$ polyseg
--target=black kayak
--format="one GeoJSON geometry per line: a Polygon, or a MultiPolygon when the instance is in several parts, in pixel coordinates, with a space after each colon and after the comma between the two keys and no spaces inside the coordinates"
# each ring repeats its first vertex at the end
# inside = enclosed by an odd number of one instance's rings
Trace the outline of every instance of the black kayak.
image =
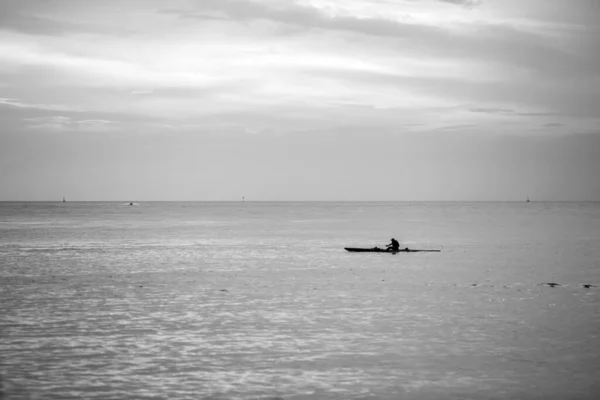
{"type": "Polygon", "coordinates": [[[368,252],[387,253],[410,252],[439,252],[442,250],[430,250],[410,249],[408,248],[396,250],[395,251],[390,249],[383,249],[376,247],[372,248],[346,248],[344,249],[350,252],[368,252]]]}

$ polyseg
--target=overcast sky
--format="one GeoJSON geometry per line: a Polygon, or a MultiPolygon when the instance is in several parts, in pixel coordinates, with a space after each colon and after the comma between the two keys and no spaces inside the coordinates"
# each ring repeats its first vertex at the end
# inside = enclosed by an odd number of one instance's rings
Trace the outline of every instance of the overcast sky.
{"type": "Polygon", "coordinates": [[[241,200],[347,200],[525,200],[600,200],[600,0],[49,0],[0,0],[0,200],[103,200],[241,200]]]}

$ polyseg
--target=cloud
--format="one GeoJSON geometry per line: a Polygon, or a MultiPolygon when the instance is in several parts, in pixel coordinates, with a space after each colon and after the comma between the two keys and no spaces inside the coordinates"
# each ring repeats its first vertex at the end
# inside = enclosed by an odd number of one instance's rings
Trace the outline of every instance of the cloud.
{"type": "MultiPolygon", "coordinates": [[[[375,46],[392,48],[405,54],[443,58],[459,58],[489,63],[493,62],[514,67],[526,68],[552,74],[562,74],[569,71],[576,71],[580,74],[595,74],[598,70],[588,64],[590,60],[587,54],[579,56],[557,46],[545,36],[520,27],[513,21],[494,20],[490,21],[471,19],[444,23],[444,20],[404,18],[396,12],[384,17],[379,14],[352,14],[343,10],[333,10],[291,2],[260,2],[248,0],[204,0],[188,10],[168,10],[173,14],[188,18],[197,14],[201,16],[210,13],[226,17],[234,21],[244,22],[251,21],[270,21],[275,23],[301,27],[306,31],[316,29],[360,35],[377,38],[387,38],[388,42],[376,42],[375,46]]],[[[458,2],[464,5],[469,2],[458,2]]]]}
{"type": "Polygon", "coordinates": [[[438,130],[458,130],[471,129],[476,127],[479,125],[473,124],[460,124],[456,125],[453,125],[445,126],[435,129],[438,130]]]}
{"type": "MultiPolygon", "coordinates": [[[[587,82],[587,87],[583,87],[578,77],[575,83],[568,78],[558,81],[550,81],[545,77],[520,77],[501,79],[473,79],[469,77],[444,77],[412,76],[370,71],[335,71],[324,69],[316,69],[305,73],[337,80],[340,86],[361,87],[370,87],[370,92],[375,93],[379,90],[383,94],[396,93],[396,101],[405,98],[398,95],[402,93],[412,96],[432,99],[429,105],[433,105],[433,98],[439,104],[465,102],[472,104],[514,104],[525,110],[535,110],[531,112],[527,111],[513,113],[517,116],[538,116],[561,115],[579,117],[596,118],[600,117],[600,111],[597,106],[600,96],[598,91],[600,82],[595,85],[593,81],[587,82]]],[[[494,110],[499,111],[509,111],[503,107],[491,107],[488,109],[479,107],[479,112],[494,110]]]]}
{"type": "Polygon", "coordinates": [[[2,5],[13,9],[0,18],[21,26],[19,32],[34,32],[24,21],[31,17],[62,24],[47,29],[47,38],[3,31],[4,43],[0,43],[0,79],[13,83],[0,101],[0,108],[27,110],[13,113],[33,117],[58,113],[73,118],[71,122],[45,121],[56,126],[76,126],[75,120],[114,119],[141,124],[140,118],[154,119],[166,125],[190,128],[203,126],[203,117],[229,118],[235,125],[247,123],[253,132],[272,124],[278,129],[295,124],[316,128],[335,126],[335,120],[345,119],[357,124],[398,124],[412,113],[411,124],[427,123],[424,129],[496,121],[504,126],[511,123],[533,124],[523,117],[574,116],[598,116],[598,69],[590,52],[583,51],[596,40],[587,29],[571,30],[546,23],[543,29],[533,29],[535,21],[518,19],[521,8],[505,8],[517,17],[506,18],[497,2],[486,2],[484,7],[467,10],[443,2],[466,6],[476,2],[441,0],[417,1],[409,0],[387,1],[353,0],[338,1],[206,0],[200,1],[174,0],[168,3],[152,1],[108,2],[54,0],[50,2],[25,0],[2,5]],[[99,26],[132,19],[129,25],[141,35],[114,37],[95,36],[91,47],[77,34],[83,21],[96,20],[99,26]],[[570,39],[583,36],[582,47],[567,46],[568,41],[550,40],[553,36],[570,39]],[[447,120],[431,122],[425,116],[447,116],[447,120]],[[283,37],[281,30],[295,33],[283,37]],[[72,116],[67,112],[89,112],[72,116]]]}
{"type": "Polygon", "coordinates": [[[223,16],[205,14],[193,13],[184,13],[180,10],[174,9],[160,9],[157,13],[166,14],[172,14],[177,16],[181,19],[188,19],[205,20],[224,21],[229,19],[223,16]]]}
{"type": "Polygon", "coordinates": [[[131,91],[131,94],[134,95],[150,95],[154,93],[154,90],[152,89],[141,89],[139,90],[135,90],[131,91]]]}
{"type": "MultiPolygon", "coordinates": [[[[403,37],[421,35],[431,35],[431,31],[438,29],[434,27],[424,27],[418,24],[403,23],[389,19],[379,18],[359,18],[347,15],[328,15],[324,10],[292,2],[278,3],[262,3],[246,0],[206,0],[195,5],[195,10],[200,10],[219,13],[233,20],[242,21],[265,20],[301,26],[308,28],[319,28],[333,30],[347,31],[378,36],[384,36],[403,37]]],[[[204,13],[200,14],[191,10],[168,10],[172,14],[177,14],[183,18],[191,18],[195,16],[204,17],[204,13]]]]}
{"type": "Polygon", "coordinates": [[[514,113],[514,110],[510,109],[500,108],[471,108],[470,111],[473,112],[479,113],[496,114],[500,114],[505,115],[514,113]]]}
{"type": "Polygon", "coordinates": [[[0,1],[0,30],[9,30],[31,35],[52,36],[60,36],[75,32],[80,33],[101,33],[107,35],[121,36],[130,32],[106,20],[98,24],[99,19],[73,22],[72,18],[67,17],[61,14],[62,11],[71,7],[89,6],[94,4],[81,0],[76,3],[63,0],[48,1],[44,0],[20,0],[16,1],[0,1]]]}
{"type": "MultiPolygon", "coordinates": [[[[209,74],[189,69],[170,70],[163,68],[157,68],[155,64],[150,65],[140,62],[108,56],[74,54],[41,47],[39,44],[0,43],[0,61],[4,61],[8,65],[34,67],[42,67],[50,69],[54,72],[63,72],[67,73],[66,79],[73,80],[78,77],[80,86],[113,87],[132,87],[147,86],[151,84],[174,86],[209,86],[219,83],[219,79],[209,74]]],[[[102,52],[110,52],[110,49],[102,48],[102,52]]]]}
{"type": "Polygon", "coordinates": [[[28,109],[33,109],[55,111],[81,112],[85,111],[83,108],[57,104],[42,104],[26,103],[21,101],[17,99],[4,98],[0,97],[0,105],[4,105],[17,108],[28,109]]]}
{"type": "Polygon", "coordinates": [[[482,4],[483,0],[439,0],[439,1],[467,7],[473,7],[482,4]]]}
{"type": "Polygon", "coordinates": [[[519,113],[514,113],[514,115],[522,116],[535,117],[542,117],[555,116],[559,115],[558,113],[554,112],[517,112],[519,113]]]}
{"type": "Polygon", "coordinates": [[[143,89],[133,90],[131,94],[139,97],[159,99],[192,99],[201,100],[210,98],[214,100],[220,96],[227,94],[232,94],[239,93],[256,85],[255,83],[240,80],[237,81],[225,83],[219,85],[203,87],[185,86],[169,86],[165,85],[161,87],[158,86],[152,89],[143,89]]]}
{"type": "Polygon", "coordinates": [[[547,123],[543,125],[543,127],[550,128],[556,128],[564,126],[564,124],[555,122],[551,122],[553,123],[547,123]]]}
{"type": "Polygon", "coordinates": [[[61,131],[103,131],[110,127],[115,123],[114,121],[98,119],[79,120],[64,116],[52,116],[48,117],[44,117],[26,118],[25,120],[28,124],[28,128],[32,129],[52,132],[61,131]]]}
{"type": "Polygon", "coordinates": [[[501,108],[488,108],[482,107],[484,108],[471,108],[470,111],[473,112],[478,113],[495,114],[511,116],[534,117],[540,117],[555,116],[558,114],[554,112],[518,112],[513,109],[501,108]]]}
{"type": "Polygon", "coordinates": [[[51,35],[57,35],[65,33],[68,24],[63,23],[47,18],[41,17],[34,15],[27,9],[31,2],[23,1],[2,1],[0,4],[0,29],[17,31],[30,34],[51,35]]]}
{"type": "Polygon", "coordinates": [[[170,13],[184,17],[203,16],[194,10],[207,11],[225,16],[233,20],[243,21],[260,20],[267,20],[316,28],[347,30],[355,30],[376,35],[389,35],[393,29],[396,34],[402,34],[401,27],[390,19],[374,18],[359,18],[349,15],[328,13],[323,9],[307,5],[303,5],[296,2],[260,2],[249,0],[205,0],[189,10],[169,10],[170,13]]]}

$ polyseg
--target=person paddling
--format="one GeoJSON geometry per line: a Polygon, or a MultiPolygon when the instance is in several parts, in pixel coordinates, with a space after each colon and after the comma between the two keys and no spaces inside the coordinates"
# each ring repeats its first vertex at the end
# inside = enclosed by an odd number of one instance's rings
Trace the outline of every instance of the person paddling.
{"type": "Polygon", "coordinates": [[[399,251],[400,247],[400,245],[398,241],[396,239],[392,238],[390,244],[386,246],[388,251],[399,251]]]}

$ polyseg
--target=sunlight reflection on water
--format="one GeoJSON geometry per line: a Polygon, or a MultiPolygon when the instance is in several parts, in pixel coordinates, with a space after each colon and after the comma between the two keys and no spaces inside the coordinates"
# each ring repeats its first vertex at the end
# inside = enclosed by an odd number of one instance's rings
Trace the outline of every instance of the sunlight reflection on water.
{"type": "MultiPolygon", "coordinates": [[[[351,204],[333,209],[333,205],[258,207],[248,216],[232,215],[222,206],[175,209],[173,204],[153,206],[153,223],[137,224],[145,216],[142,204],[135,215],[114,215],[85,204],[68,214],[73,228],[54,232],[32,230],[31,226],[3,232],[0,241],[0,332],[0,369],[6,398],[223,398],[337,398],[341,399],[454,398],[595,398],[600,388],[599,290],[581,288],[582,281],[599,284],[599,210],[556,207],[540,218],[509,205],[470,205],[468,221],[462,209],[448,206],[444,223],[435,218],[430,231],[422,225],[433,206],[405,208],[402,203],[365,207],[356,215],[351,204]],[[344,245],[374,246],[372,237],[386,241],[393,225],[402,226],[414,247],[443,248],[441,253],[409,254],[352,254],[342,251],[344,245]],[[204,224],[181,224],[188,218],[213,218],[216,231],[204,224]],[[502,214],[503,232],[488,229],[495,213],[502,214]],[[563,236],[548,228],[551,220],[562,226],[563,236]],[[548,288],[538,283],[559,280],[562,287],[548,288]],[[291,222],[310,217],[309,228],[291,222]]],[[[28,222],[32,215],[18,216],[4,210],[3,218],[28,222]]],[[[37,209],[34,217],[44,222],[50,212],[37,209]]]]}

